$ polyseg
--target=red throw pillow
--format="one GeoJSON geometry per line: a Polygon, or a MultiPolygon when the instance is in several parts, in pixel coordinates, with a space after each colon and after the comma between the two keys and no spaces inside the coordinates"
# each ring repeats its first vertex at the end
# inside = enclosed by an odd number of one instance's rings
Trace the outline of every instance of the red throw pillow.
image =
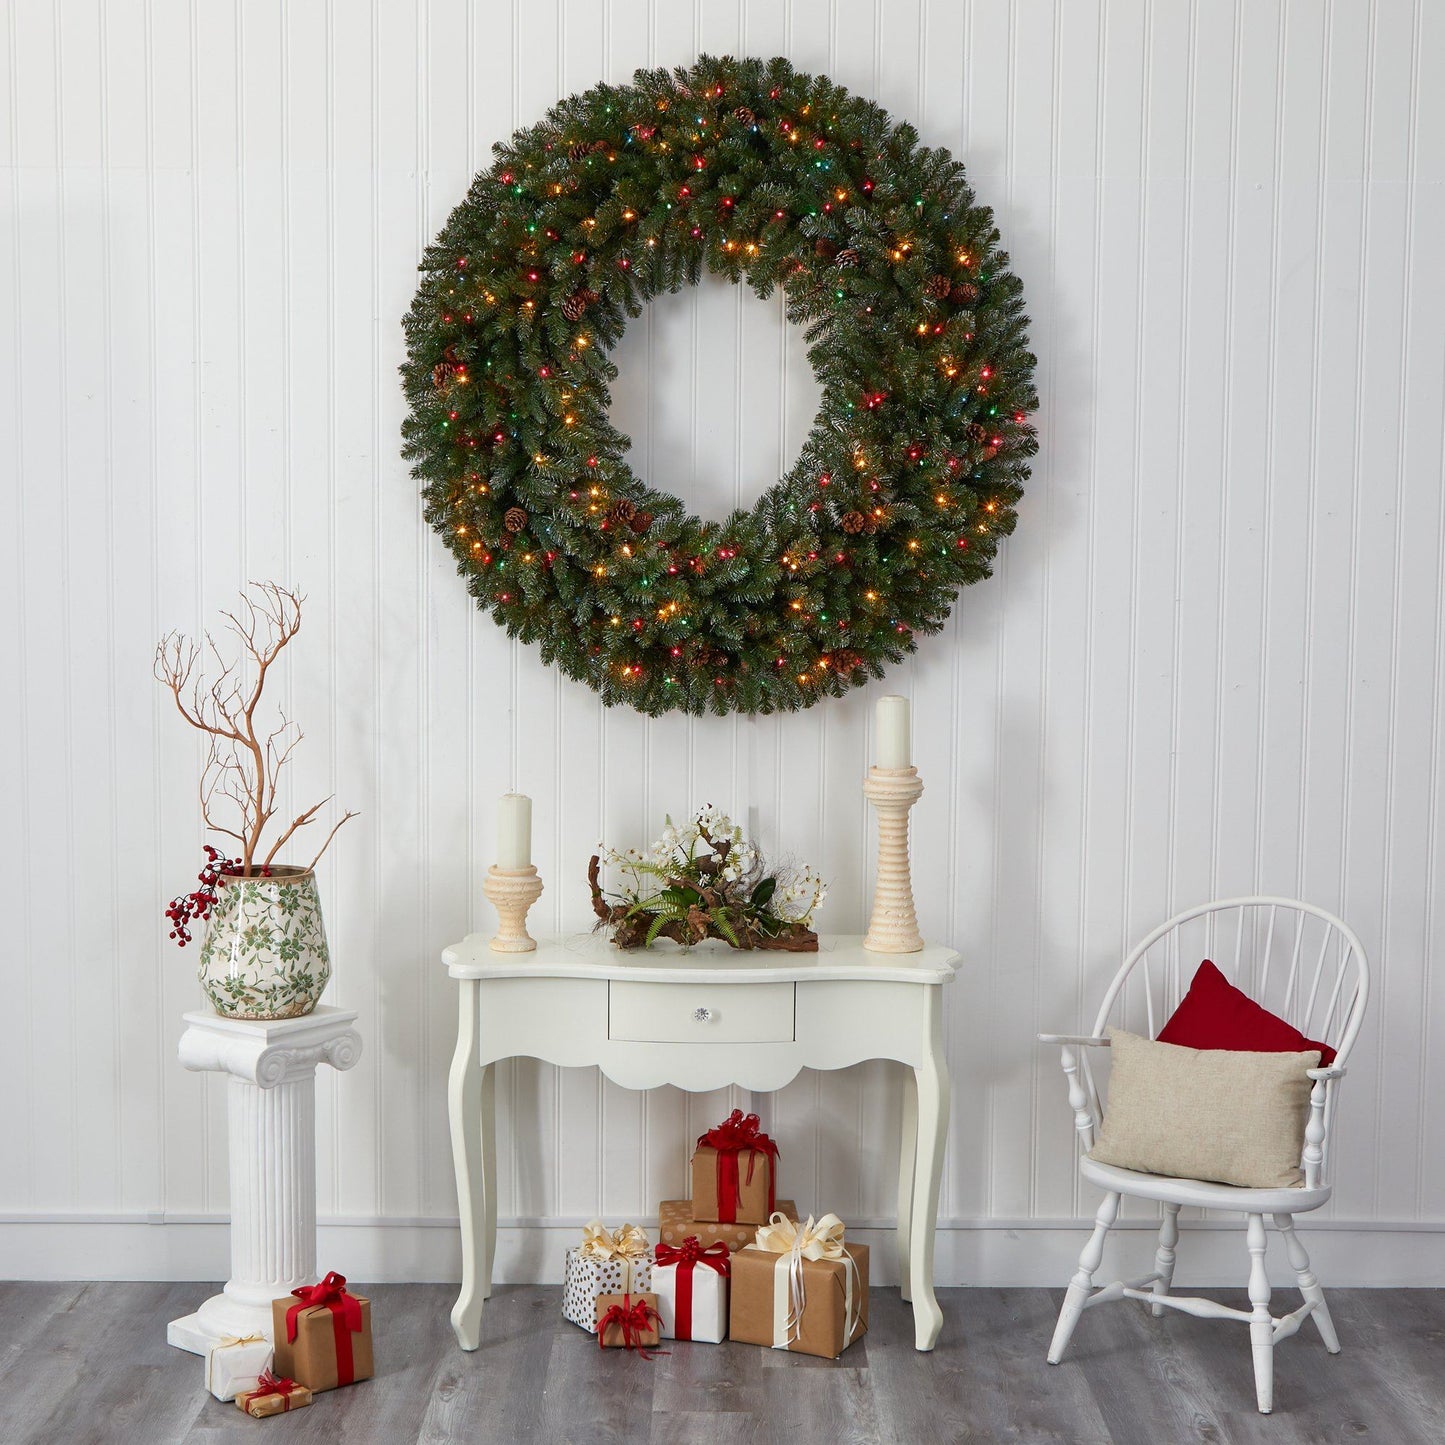
{"type": "Polygon", "coordinates": [[[1200,965],[1184,998],[1156,1037],[1158,1041],[1194,1049],[1263,1052],[1300,1052],[1319,1049],[1322,1067],[1332,1065],[1337,1052],[1326,1044],[1310,1040],[1287,1022],[1267,1010],[1229,982],[1211,960],[1205,959],[1200,965]]]}

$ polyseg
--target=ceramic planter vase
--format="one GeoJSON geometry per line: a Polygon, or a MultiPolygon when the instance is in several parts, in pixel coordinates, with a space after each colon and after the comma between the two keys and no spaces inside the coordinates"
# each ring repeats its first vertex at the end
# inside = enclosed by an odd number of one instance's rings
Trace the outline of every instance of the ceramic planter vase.
{"type": "Polygon", "coordinates": [[[314,873],[307,869],[273,865],[270,878],[221,877],[200,954],[198,975],[207,997],[217,1012],[226,1017],[253,1020],[277,1020],[307,1015],[315,1008],[331,974],[330,961],[314,873]]]}

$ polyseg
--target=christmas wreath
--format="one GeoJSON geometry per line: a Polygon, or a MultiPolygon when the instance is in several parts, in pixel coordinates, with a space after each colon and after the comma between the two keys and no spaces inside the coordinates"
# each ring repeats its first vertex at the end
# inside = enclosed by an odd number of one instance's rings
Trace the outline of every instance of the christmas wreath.
{"type": "Polygon", "coordinates": [[[786,62],[703,57],[690,69],[638,71],[629,87],[600,86],[561,101],[541,124],[517,132],[474,183],[422,260],[423,279],[407,318],[405,453],[424,486],[425,514],[452,551],[474,597],[497,621],[603,696],[649,713],[795,710],[878,676],[944,622],[957,589],[988,576],[999,539],[1010,532],[1035,442],[1028,418],[1036,405],[1020,292],[988,209],[975,204],[962,167],[946,150],[920,147],[915,129],[823,77],[798,73],[786,62]],[[705,268],[766,296],[782,286],[789,320],[804,327],[824,401],[795,466],[752,507],[717,523],[691,516],[677,498],[635,476],[624,459],[629,442],[609,422],[610,349],[649,298],[698,282],[705,268]]]}

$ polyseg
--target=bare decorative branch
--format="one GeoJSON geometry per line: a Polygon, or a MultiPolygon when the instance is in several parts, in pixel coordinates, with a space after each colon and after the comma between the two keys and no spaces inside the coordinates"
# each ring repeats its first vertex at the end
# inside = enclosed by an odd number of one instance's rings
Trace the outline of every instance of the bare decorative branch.
{"type": "MultiPolygon", "coordinates": [[[[258,728],[258,715],[269,670],[301,628],[303,596],[272,582],[250,583],[235,610],[222,612],[227,631],[239,646],[239,658],[229,658],[210,632],[204,633],[204,645],[173,631],[158,643],[154,664],[155,677],[168,689],[183,720],[209,738],[208,750],[200,781],[201,814],[208,828],[240,842],[243,877],[269,866],[282,846],[330,801],[329,797],[297,814],[258,863],[263,835],[277,812],[280,775],[303,736],[300,727],[278,708],[279,723],[268,731],[258,728]],[[223,801],[236,809],[237,826],[226,826],[216,820],[215,809],[223,801]],[[216,669],[208,681],[205,671],[206,662],[216,669]]],[[[341,826],[356,814],[348,811],[335,825],[310,866],[315,866],[341,826]]]]}

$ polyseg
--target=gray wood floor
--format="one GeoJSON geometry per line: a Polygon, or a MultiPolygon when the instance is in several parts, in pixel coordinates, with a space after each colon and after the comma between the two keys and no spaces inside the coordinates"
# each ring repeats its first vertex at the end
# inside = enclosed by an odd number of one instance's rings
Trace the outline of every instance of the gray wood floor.
{"type": "Polygon", "coordinates": [[[325,1395],[295,1415],[258,1423],[204,1394],[201,1361],[164,1344],[165,1322],[190,1310],[213,1289],[197,1285],[0,1283],[0,1441],[10,1444],[224,1445],[243,1440],[391,1445],[419,1442],[658,1442],[787,1442],[791,1445],[879,1442],[1139,1442],[1309,1442],[1373,1440],[1395,1445],[1445,1441],[1445,1291],[1336,1291],[1329,1296],[1345,1353],[1329,1358],[1310,1326],[1276,1351],[1276,1414],[1255,1414],[1247,1332],[1239,1326],[1173,1316],[1157,1321],[1127,1302],[1094,1310],[1080,1322],[1068,1361],[1050,1368],[1042,1358],[1061,1295],[1036,1289],[942,1291],[944,1338],[931,1356],[913,1351],[911,1319],[895,1288],[872,1292],[870,1334],[836,1363],[741,1345],[683,1345],[649,1363],[623,1352],[605,1351],[560,1318],[560,1291],[551,1287],[501,1287],[487,1307],[481,1349],[468,1356],[455,1347],[446,1318],[454,1290],[432,1285],[371,1287],[378,1378],[325,1395]]]}

